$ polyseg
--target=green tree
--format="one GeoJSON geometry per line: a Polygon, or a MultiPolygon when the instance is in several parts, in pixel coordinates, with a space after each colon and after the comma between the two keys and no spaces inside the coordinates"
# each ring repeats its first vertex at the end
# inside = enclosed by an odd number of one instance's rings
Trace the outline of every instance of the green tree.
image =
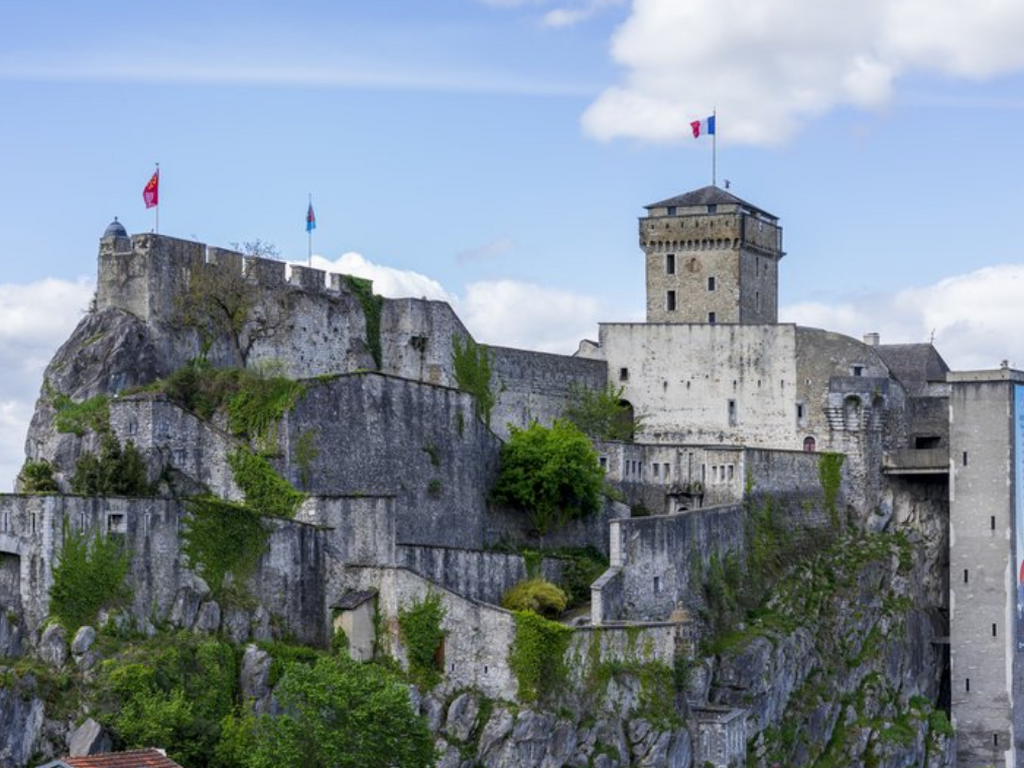
{"type": "Polygon", "coordinates": [[[549,429],[535,422],[525,429],[511,427],[510,439],[501,448],[498,478],[491,495],[495,501],[512,505],[527,512],[536,528],[543,534],[554,525],[563,525],[569,520],[593,514],[600,508],[604,476],[596,453],[587,437],[575,425],[557,419],[549,429]]]}
{"type": "Polygon", "coordinates": [[[123,448],[114,434],[107,433],[102,436],[100,454],[85,453],[79,458],[71,482],[72,493],[93,496],[123,496],[142,497],[154,495],[154,489],[148,481],[148,472],[145,460],[132,441],[128,440],[123,448]]]}
{"type": "Polygon", "coordinates": [[[312,668],[302,663],[286,663],[284,674],[274,693],[284,713],[277,716],[248,714],[227,719],[217,759],[223,764],[233,764],[248,768],[278,768],[282,766],[303,766],[307,768],[427,768],[433,765],[436,757],[432,739],[423,718],[413,712],[406,687],[398,677],[381,667],[371,664],[363,665],[341,657],[321,657],[312,668]]]}
{"type": "Polygon", "coordinates": [[[577,426],[581,431],[594,440],[607,440],[632,442],[636,431],[642,429],[643,417],[634,414],[631,406],[623,400],[624,388],[609,384],[602,390],[594,390],[580,384],[574,384],[570,387],[569,400],[563,412],[563,418],[577,426]]]}

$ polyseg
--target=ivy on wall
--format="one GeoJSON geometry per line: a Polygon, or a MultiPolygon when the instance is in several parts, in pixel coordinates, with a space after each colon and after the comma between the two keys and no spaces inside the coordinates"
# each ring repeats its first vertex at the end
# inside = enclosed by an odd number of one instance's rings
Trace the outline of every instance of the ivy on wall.
{"type": "Polygon", "coordinates": [[[98,532],[90,539],[85,532],[73,532],[65,519],[63,529],[63,544],[59,559],[53,570],[53,582],[50,592],[50,613],[64,626],[70,637],[81,626],[94,620],[100,609],[122,602],[128,598],[129,592],[125,584],[125,578],[129,570],[129,557],[119,538],[105,537],[98,532]]]}
{"type": "Polygon", "coordinates": [[[399,609],[398,622],[401,639],[406,649],[410,678],[424,689],[430,689],[440,681],[441,675],[437,662],[437,652],[443,641],[445,634],[441,627],[446,611],[440,594],[431,591],[420,601],[414,602],[410,605],[399,609]]]}
{"type": "Polygon", "coordinates": [[[819,477],[824,497],[824,505],[829,514],[833,527],[838,527],[839,522],[836,502],[842,479],[841,470],[845,458],[844,454],[832,452],[822,452],[819,457],[818,463],[819,477]]]}
{"type": "Polygon", "coordinates": [[[278,475],[268,460],[257,454],[247,447],[241,446],[228,455],[227,459],[236,482],[245,495],[246,505],[262,514],[289,519],[293,518],[299,506],[307,498],[305,494],[294,489],[288,481],[278,475]]]}
{"type": "Polygon", "coordinates": [[[565,684],[567,677],[566,653],[572,633],[571,629],[559,623],[550,621],[530,611],[515,611],[514,615],[515,627],[515,637],[509,652],[508,663],[518,682],[518,699],[528,704],[544,700],[557,691],[565,684]]]}
{"type": "Polygon", "coordinates": [[[478,344],[470,337],[461,338],[456,335],[453,339],[453,367],[458,388],[473,395],[475,414],[490,427],[491,412],[497,400],[492,388],[492,361],[490,352],[486,346],[478,344]]]}
{"type": "Polygon", "coordinates": [[[349,289],[360,303],[364,313],[366,328],[366,343],[378,370],[382,367],[381,327],[381,314],[383,306],[383,297],[373,293],[371,280],[345,275],[345,281],[349,289]]]}
{"type": "Polygon", "coordinates": [[[266,548],[269,535],[261,514],[245,505],[224,501],[213,497],[203,496],[186,501],[186,528],[182,534],[182,550],[188,558],[190,566],[201,576],[218,599],[226,597],[243,598],[244,594],[242,586],[252,573],[266,548]]]}

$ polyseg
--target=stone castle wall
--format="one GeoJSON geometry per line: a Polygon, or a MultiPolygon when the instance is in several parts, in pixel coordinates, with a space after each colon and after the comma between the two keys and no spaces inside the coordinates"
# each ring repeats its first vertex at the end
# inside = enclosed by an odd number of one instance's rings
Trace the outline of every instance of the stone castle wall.
{"type": "MultiPolygon", "coordinates": [[[[121,536],[130,554],[131,613],[140,627],[146,621],[170,620],[175,612],[181,620],[181,592],[190,594],[192,626],[204,592],[196,576],[183,565],[181,532],[186,511],[182,501],[163,499],[95,498],[66,496],[4,495],[0,497],[0,552],[18,557],[21,613],[31,634],[38,630],[49,614],[49,592],[54,568],[60,556],[64,526],[72,531],[121,536]]],[[[268,546],[247,586],[258,603],[279,621],[279,626],[303,642],[322,646],[326,640],[323,574],[323,532],[317,527],[282,520],[269,522],[271,529],[268,546]]]]}

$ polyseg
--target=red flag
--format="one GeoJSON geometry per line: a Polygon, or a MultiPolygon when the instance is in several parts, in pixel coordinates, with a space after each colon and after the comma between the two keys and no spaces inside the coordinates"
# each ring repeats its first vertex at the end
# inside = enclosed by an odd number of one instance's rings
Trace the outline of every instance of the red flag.
{"type": "Polygon", "coordinates": [[[143,199],[147,209],[157,206],[159,202],[159,169],[157,169],[152,176],[146,185],[143,191],[143,199]]]}

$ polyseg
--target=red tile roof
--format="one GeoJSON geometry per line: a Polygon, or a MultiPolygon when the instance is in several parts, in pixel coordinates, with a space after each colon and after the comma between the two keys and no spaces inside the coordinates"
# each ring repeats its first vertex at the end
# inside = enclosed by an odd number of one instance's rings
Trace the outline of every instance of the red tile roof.
{"type": "Polygon", "coordinates": [[[75,757],[64,757],[60,760],[73,768],[184,768],[155,749],[149,749],[75,757]]]}

